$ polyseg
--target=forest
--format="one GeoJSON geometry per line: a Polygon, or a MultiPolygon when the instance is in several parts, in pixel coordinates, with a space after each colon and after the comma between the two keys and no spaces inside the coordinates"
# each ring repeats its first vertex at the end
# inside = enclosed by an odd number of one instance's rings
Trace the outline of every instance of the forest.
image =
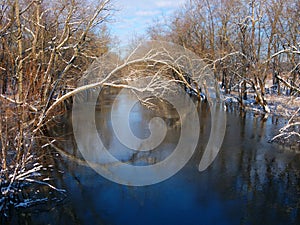
{"type": "Polygon", "coordinates": [[[48,156],[42,151],[47,141],[47,132],[44,126],[52,119],[52,115],[58,115],[69,106],[67,102],[59,107],[46,118],[45,113],[57,98],[73,89],[76,81],[93,60],[107,52],[111,41],[106,25],[112,13],[112,8],[110,0],[102,0],[90,2],[73,0],[54,1],[24,0],[3,0],[0,6],[0,35],[1,39],[0,56],[0,90],[0,123],[1,169],[0,178],[1,196],[0,211],[5,210],[11,199],[16,199],[19,188],[23,188],[29,183],[36,183],[55,189],[54,187],[41,179],[34,179],[43,168],[37,161],[48,156]]]}
{"type": "MultiPolygon", "coordinates": [[[[15,199],[21,187],[27,187],[28,183],[36,183],[58,191],[62,191],[35,175],[43,168],[36,160],[47,156],[43,149],[51,144],[46,125],[71,108],[73,94],[79,92],[77,82],[94,61],[109,53],[116,42],[108,30],[116,9],[112,0],[81,1],[77,0],[1,0],[0,7],[0,144],[1,149],[0,174],[0,211],[5,210],[11,199],[15,199]]],[[[163,19],[156,20],[148,27],[147,35],[139,38],[132,45],[141,40],[152,40],[174,43],[194,53],[204,61],[212,71],[228,104],[236,102],[242,110],[256,110],[265,115],[274,114],[287,118],[287,123],[272,140],[282,143],[291,142],[299,144],[300,134],[300,1],[286,0],[187,0],[182,7],[163,19]]],[[[178,75],[177,80],[190,88],[194,87],[193,79],[178,75]]],[[[120,56],[113,54],[117,66],[122,60],[120,56]]],[[[105,85],[116,86],[123,86],[118,82],[105,85]]],[[[128,66],[129,62],[125,60],[124,64],[128,66]]],[[[146,61],[144,57],[140,62],[146,61]]]]}
{"type": "Polygon", "coordinates": [[[239,91],[237,101],[244,107],[244,100],[248,99],[247,93],[250,91],[254,92],[255,101],[262,107],[263,111],[267,113],[271,112],[270,106],[267,100],[267,95],[280,96],[299,96],[299,47],[299,9],[300,5],[298,1],[214,1],[190,0],[170,18],[166,18],[165,22],[157,21],[147,29],[151,39],[169,41],[180,45],[193,51],[203,59],[213,68],[216,79],[221,82],[221,86],[227,95],[234,91],[239,91]]]}
{"type": "Polygon", "coordinates": [[[288,125],[281,130],[279,136],[275,138],[288,138],[294,135],[299,140],[299,110],[300,58],[299,54],[300,44],[300,30],[299,11],[300,3],[296,1],[270,1],[266,0],[260,1],[213,1],[191,0],[164,22],[158,21],[148,29],[148,34],[152,39],[169,41],[184,46],[199,55],[208,64],[213,68],[216,79],[221,83],[221,87],[228,96],[235,91],[234,97],[244,109],[250,98],[255,99],[255,104],[260,105],[263,111],[267,113],[271,112],[292,117],[288,125]],[[250,92],[254,92],[253,96],[248,96],[250,92]],[[283,96],[291,98],[280,98],[283,96]],[[294,102],[297,97],[298,101],[294,102]]]}

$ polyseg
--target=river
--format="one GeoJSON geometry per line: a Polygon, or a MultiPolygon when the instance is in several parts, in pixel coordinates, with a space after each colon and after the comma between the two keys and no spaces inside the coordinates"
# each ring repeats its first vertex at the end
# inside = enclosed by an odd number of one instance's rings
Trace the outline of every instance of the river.
{"type": "MultiPolygon", "coordinates": [[[[183,224],[187,225],[208,224],[220,224],[225,225],[246,224],[283,225],[300,224],[300,154],[296,154],[294,149],[289,146],[282,146],[268,142],[283,124],[285,120],[274,116],[265,117],[251,112],[242,112],[234,106],[228,107],[226,112],[227,118],[226,132],[222,147],[215,160],[205,171],[199,172],[198,167],[210,133],[211,116],[208,105],[203,103],[199,109],[200,127],[200,138],[195,152],[190,160],[178,173],[166,180],[153,185],[137,187],[118,184],[104,178],[89,167],[67,157],[54,154],[54,166],[57,171],[54,184],[60,188],[64,188],[67,192],[66,197],[58,204],[52,204],[26,209],[20,209],[11,220],[11,224],[105,224],[118,225],[183,224]]],[[[101,104],[96,110],[97,129],[102,130],[101,137],[106,147],[112,150],[113,154],[122,161],[126,161],[134,165],[143,166],[166,158],[177,143],[180,133],[180,126],[176,112],[166,114],[162,113],[162,117],[167,115],[168,131],[166,137],[157,150],[147,155],[133,157],[133,153],[121,144],[113,133],[110,117],[111,107],[116,95],[111,94],[100,100],[101,104]],[[124,149],[128,152],[120,154],[124,149]],[[115,152],[114,149],[123,149],[115,152]],[[157,151],[164,152],[158,155],[157,151]]],[[[130,118],[131,127],[134,133],[141,138],[149,136],[147,125],[153,115],[152,111],[138,104],[133,108],[130,118]]],[[[80,153],[75,148],[69,117],[65,117],[64,122],[52,130],[54,134],[64,137],[60,144],[67,152],[81,159],[80,153]]],[[[117,107],[122,115],[122,104],[129,104],[124,96],[117,107]]]]}

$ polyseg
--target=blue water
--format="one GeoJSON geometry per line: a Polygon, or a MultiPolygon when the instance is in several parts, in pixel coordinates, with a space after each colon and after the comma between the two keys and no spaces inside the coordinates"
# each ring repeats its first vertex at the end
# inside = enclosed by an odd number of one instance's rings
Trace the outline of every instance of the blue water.
{"type": "MultiPolygon", "coordinates": [[[[56,178],[56,185],[67,190],[67,195],[63,202],[42,210],[37,207],[33,209],[20,210],[12,221],[16,224],[71,224],[148,225],[183,225],[216,225],[260,224],[269,225],[300,225],[300,155],[287,146],[283,147],[276,144],[267,143],[270,139],[283,124],[283,120],[273,117],[266,119],[251,112],[245,113],[235,110],[227,112],[227,129],[222,148],[214,162],[203,172],[198,172],[198,166],[209,135],[210,113],[203,109],[200,113],[201,123],[201,131],[200,140],[196,151],[189,163],[175,175],[166,181],[151,186],[133,187],[120,185],[107,180],[99,175],[89,167],[80,165],[69,159],[55,155],[56,168],[63,171],[56,178]]],[[[176,144],[177,138],[175,131],[173,140],[176,144]]],[[[172,143],[172,135],[168,137],[168,142],[172,143]]],[[[102,116],[107,119],[105,112],[102,116]]],[[[109,133],[109,126],[105,127],[109,133]]],[[[115,140],[111,137],[110,142],[115,140]]]]}

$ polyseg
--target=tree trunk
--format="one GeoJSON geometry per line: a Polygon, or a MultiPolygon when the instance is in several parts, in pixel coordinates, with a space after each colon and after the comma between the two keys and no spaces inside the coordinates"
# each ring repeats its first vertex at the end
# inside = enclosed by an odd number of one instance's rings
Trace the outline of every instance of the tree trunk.
{"type": "Polygon", "coordinates": [[[270,113],[271,111],[261,91],[259,86],[257,84],[253,83],[253,88],[255,91],[256,95],[256,99],[257,103],[261,105],[263,108],[263,109],[266,113],[270,113]]]}
{"type": "Polygon", "coordinates": [[[22,26],[20,18],[20,13],[19,0],[16,0],[15,3],[15,11],[17,30],[17,38],[18,52],[18,56],[16,60],[17,68],[16,67],[16,72],[18,87],[18,101],[23,101],[23,52],[22,33],[22,26]]]}

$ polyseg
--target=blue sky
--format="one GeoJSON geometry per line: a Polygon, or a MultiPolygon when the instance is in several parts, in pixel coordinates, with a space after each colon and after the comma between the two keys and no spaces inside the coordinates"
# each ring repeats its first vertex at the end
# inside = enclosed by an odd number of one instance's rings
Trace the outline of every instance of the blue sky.
{"type": "Polygon", "coordinates": [[[113,2],[115,7],[120,10],[115,12],[114,18],[115,22],[110,25],[111,34],[118,37],[121,45],[125,45],[131,40],[134,35],[141,35],[145,34],[146,28],[152,23],[155,18],[161,18],[168,15],[173,12],[179,7],[183,4],[184,0],[149,0],[114,0],[113,2]]]}

